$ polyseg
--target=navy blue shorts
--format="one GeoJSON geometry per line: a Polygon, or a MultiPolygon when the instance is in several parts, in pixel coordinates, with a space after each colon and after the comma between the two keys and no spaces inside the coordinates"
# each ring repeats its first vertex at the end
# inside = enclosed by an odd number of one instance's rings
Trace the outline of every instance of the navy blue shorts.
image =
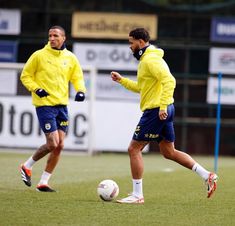
{"type": "Polygon", "coordinates": [[[137,126],[133,136],[133,140],[142,141],[157,141],[158,143],[164,139],[170,142],[174,142],[175,140],[175,135],[173,123],[174,116],[175,112],[174,105],[172,104],[168,106],[167,110],[168,116],[166,120],[160,120],[159,115],[159,108],[150,109],[144,111],[142,116],[137,126]]]}
{"type": "Polygon", "coordinates": [[[65,131],[63,132],[67,132],[68,126],[68,111],[67,106],[61,105],[57,105],[59,106],[46,106],[38,107],[36,108],[36,112],[38,117],[40,126],[44,133],[47,133],[55,131],[59,129],[65,131]]]}

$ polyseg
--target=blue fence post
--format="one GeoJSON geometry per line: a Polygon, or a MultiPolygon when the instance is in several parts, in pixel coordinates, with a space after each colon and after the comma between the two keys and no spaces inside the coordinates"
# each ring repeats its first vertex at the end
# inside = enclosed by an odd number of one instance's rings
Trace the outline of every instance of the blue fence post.
{"type": "Polygon", "coordinates": [[[218,95],[217,112],[216,126],[215,141],[214,159],[214,171],[217,172],[218,170],[218,159],[219,153],[220,137],[220,133],[221,115],[221,87],[222,77],[222,73],[218,73],[218,95]]]}

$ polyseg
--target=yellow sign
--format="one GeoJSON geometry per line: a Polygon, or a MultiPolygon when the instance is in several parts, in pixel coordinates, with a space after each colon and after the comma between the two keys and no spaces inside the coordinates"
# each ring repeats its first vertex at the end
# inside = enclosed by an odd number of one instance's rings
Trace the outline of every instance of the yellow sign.
{"type": "Polygon", "coordinates": [[[151,40],[157,40],[157,16],[148,14],[131,14],[109,13],[99,13],[75,12],[72,17],[72,37],[79,38],[86,38],[93,39],[91,38],[99,39],[97,38],[110,39],[128,39],[128,35],[131,30],[138,27],[143,27],[148,30],[150,34],[151,40]]]}

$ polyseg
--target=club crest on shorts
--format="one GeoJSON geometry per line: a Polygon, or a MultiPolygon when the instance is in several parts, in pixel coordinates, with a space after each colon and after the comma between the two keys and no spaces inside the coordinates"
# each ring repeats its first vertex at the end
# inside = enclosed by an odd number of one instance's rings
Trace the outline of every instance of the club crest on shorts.
{"type": "Polygon", "coordinates": [[[52,129],[51,128],[51,124],[50,123],[46,123],[45,125],[45,129],[48,130],[52,129]]]}

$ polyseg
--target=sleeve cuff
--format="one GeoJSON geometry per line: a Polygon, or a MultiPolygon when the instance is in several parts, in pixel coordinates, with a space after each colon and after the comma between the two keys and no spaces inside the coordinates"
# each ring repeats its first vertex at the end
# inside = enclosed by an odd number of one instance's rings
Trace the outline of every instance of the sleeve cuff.
{"type": "Polygon", "coordinates": [[[167,105],[161,105],[160,108],[160,110],[167,110],[167,105]]]}

